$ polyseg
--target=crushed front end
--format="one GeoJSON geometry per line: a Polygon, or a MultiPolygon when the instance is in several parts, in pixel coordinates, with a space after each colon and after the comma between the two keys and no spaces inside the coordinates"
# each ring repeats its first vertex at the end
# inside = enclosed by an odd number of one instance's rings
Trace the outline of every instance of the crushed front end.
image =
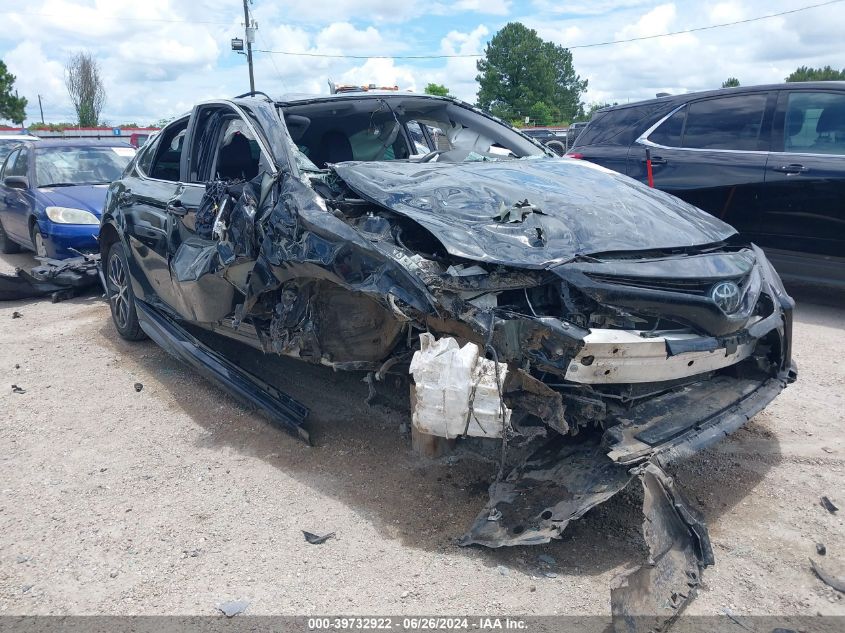
{"type": "Polygon", "coordinates": [[[311,173],[262,175],[247,184],[209,188],[196,222],[201,242],[186,240],[177,249],[172,266],[175,279],[201,294],[203,287],[226,288],[189,307],[193,322],[264,350],[343,370],[365,371],[372,388],[388,374],[410,376],[414,435],[481,451],[499,463],[489,500],[459,544],[495,547],[543,543],[560,536],[568,524],[638,479],[644,489],[645,538],[651,552],[650,565],[625,577],[611,596],[615,614],[672,617],[695,592],[701,569],[713,561],[705,525],[662,468],[710,445],[745,424],[796,377],[791,357],[792,301],[760,249],[737,243],[732,228],[669,196],[575,161],[534,161],[443,166],[400,164],[345,163],[311,173]]]}

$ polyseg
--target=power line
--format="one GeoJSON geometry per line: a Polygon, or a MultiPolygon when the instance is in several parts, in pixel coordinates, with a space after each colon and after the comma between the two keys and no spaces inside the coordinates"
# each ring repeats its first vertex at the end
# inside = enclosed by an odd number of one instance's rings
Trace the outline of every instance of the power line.
{"type": "MultiPolygon", "coordinates": [[[[830,0],[825,2],[747,19],[653,35],[570,46],[566,47],[570,50],[613,45],[653,39],[710,30],[755,22],[840,3],[845,0],[830,0]]],[[[342,55],[286,51],[279,51],[256,49],[256,51],[273,55],[281,55],[324,58],[347,59],[439,59],[462,58],[479,58],[485,56],[481,54],[446,54],[424,55],[342,55]]]]}
{"type": "MultiPolygon", "coordinates": [[[[269,58],[279,78],[279,80],[283,87],[287,84],[276,63],[275,58],[270,54],[269,58]]],[[[260,31],[256,30],[259,39],[263,42],[265,41],[260,31]]],[[[259,50],[255,48],[255,52],[259,52],[259,50]]]]}
{"type": "MultiPolygon", "coordinates": [[[[570,46],[566,48],[571,50],[613,45],[648,40],[716,29],[750,23],[796,13],[840,3],[845,0],[829,0],[824,2],[756,17],[718,24],[687,29],[659,34],[570,46]]],[[[287,51],[277,51],[265,49],[253,49],[253,51],[274,55],[343,59],[430,59],[475,58],[483,57],[483,54],[444,54],[422,55],[342,55],[287,51]]],[[[110,19],[122,21],[165,23],[187,23],[231,26],[233,22],[226,22],[207,20],[153,18],[115,17],[110,19]]],[[[0,15],[16,15],[32,17],[44,17],[67,18],[66,15],[12,11],[0,12],[0,15]]]]}
{"type": "Polygon", "coordinates": [[[845,0],[829,0],[829,1],[821,3],[761,16],[714,25],[699,27],[667,33],[655,35],[637,37],[623,40],[603,42],[567,47],[571,49],[586,48],[632,42],[703,31],[749,23],[801,12],[842,2],[845,0]]]}

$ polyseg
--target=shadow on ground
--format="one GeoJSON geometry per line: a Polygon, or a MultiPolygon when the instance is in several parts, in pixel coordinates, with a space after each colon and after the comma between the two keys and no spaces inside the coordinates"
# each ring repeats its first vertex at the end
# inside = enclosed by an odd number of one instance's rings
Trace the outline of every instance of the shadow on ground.
{"type": "MultiPolygon", "coordinates": [[[[119,338],[109,321],[98,328],[98,332],[125,360],[155,378],[184,412],[208,432],[200,441],[203,446],[226,447],[261,459],[322,494],[335,498],[370,520],[385,537],[398,539],[405,545],[430,551],[465,553],[489,566],[504,565],[530,573],[538,573],[537,555],[546,554],[556,559],[556,574],[599,574],[626,564],[639,564],[646,552],[641,533],[641,490],[634,481],[627,490],[568,526],[563,539],[543,546],[483,550],[458,548],[454,541],[466,529],[487,500],[487,488],[495,475],[497,464],[479,459],[452,459],[426,460],[411,453],[409,436],[399,433],[400,424],[410,422],[405,387],[380,385],[380,400],[392,403],[370,407],[364,403],[368,390],[359,373],[339,373],[291,359],[264,355],[238,343],[219,339],[216,349],[310,407],[309,428],[316,446],[310,447],[273,426],[149,342],[130,344],[119,338]],[[209,417],[209,400],[224,405],[214,417],[209,417]]],[[[781,457],[777,439],[753,422],[729,440],[740,444],[730,457],[706,452],[677,467],[674,474],[710,523],[739,503],[781,457]],[[745,439],[753,440],[753,452],[766,454],[766,459],[749,467],[741,446],[745,439]]]]}

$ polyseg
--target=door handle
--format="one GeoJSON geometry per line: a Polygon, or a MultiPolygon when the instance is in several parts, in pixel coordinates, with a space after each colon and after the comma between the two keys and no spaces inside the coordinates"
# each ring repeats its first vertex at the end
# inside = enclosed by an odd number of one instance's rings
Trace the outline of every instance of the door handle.
{"type": "Polygon", "coordinates": [[[145,220],[137,220],[134,225],[134,231],[137,236],[158,240],[159,239],[165,239],[167,236],[167,232],[160,228],[154,226],[149,222],[145,220]]]}
{"type": "MultiPolygon", "coordinates": [[[[665,159],[659,156],[652,156],[650,160],[652,165],[664,165],[668,163],[667,159],[665,159]]],[[[648,159],[642,159],[641,163],[646,163],[648,159]]]]}
{"type": "Polygon", "coordinates": [[[792,174],[805,173],[809,171],[809,168],[803,165],[799,164],[790,164],[786,165],[776,165],[771,167],[772,170],[775,171],[788,174],[792,174]]]}

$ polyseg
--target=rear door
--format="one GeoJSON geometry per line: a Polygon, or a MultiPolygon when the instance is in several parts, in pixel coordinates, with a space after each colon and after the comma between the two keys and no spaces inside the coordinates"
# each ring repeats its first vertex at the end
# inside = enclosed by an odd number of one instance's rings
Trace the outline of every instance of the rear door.
{"type": "MultiPolygon", "coordinates": [[[[778,259],[778,252],[800,253],[804,259],[824,260],[831,257],[845,258],[845,90],[794,89],[780,91],[775,122],[774,146],[767,163],[762,225],[758,239],[759,244],[773,252],[773,259],[778,259]]],[[[839,263],[829,262],[827,266],[841,269],[841,259],[839,263]]],[[[838,277],[845,278],[845,271],[838,270],[838,277]]],[[[808,277],[817,276],[807,269],[808,277]]],[[[817,261],[816,265],[825,266],[824,261],[817,261]]],[[[830,276],[818,270],[820,276],[830,276]]],[[[812,262],[805,262],[811,268],[812,262]]]]}
{"type": "Polygon", "coordinates": [[[627,174],[643,182],[647,182],[646,149],[650,151],[653,168],[654,186],[709,212],[749,235],[758,234],[760,227],[760,205],[767,158],[771,143],[771,127],[776,97],[775,91],[727,95],[692,101],[679,107],[641,136],[630,152],[627,174]]]}

